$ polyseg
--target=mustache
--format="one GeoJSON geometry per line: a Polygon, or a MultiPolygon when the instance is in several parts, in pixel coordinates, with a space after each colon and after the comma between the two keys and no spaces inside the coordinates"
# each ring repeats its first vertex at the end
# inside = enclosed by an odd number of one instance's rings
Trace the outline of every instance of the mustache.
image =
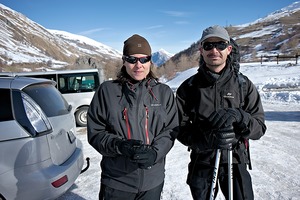
{"type": "Polygon", "coordinates": [[[206,57],[213,57],[220,56],[220,54],[218,53],[210,53],[206,55],[208,56],[206,57]]]}

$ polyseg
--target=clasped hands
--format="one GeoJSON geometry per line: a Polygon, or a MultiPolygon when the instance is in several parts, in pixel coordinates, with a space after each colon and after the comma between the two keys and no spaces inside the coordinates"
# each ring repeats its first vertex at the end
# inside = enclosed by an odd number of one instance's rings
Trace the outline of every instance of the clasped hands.
{"type": "Polygon", "coordinates": [[[212,148],[221,149],[231,149],[232,147],[232,143],[237,140],[236,139],[235,134],[233,128],[233,126],[238,126],[242,123],[243,117],[241,111],[238,109],[233,108],[230,108],[226,109],[221,109],[212,113],[208,118],[208,121],[212,130],[212,135],[210,135],[210,142],[212,146],[212,148]]]}
{"type": "Polygon", "coordinates": [[[138,164],[139,168],[143,169],[147,169],[154,165],[157,155],[156,151],[154,150],[153,146],[143,144],[142,141],[138,140],[130,139],[126,140],[116,139],[117,141],[115,142],[117,150],[120,154],[127,157],[133,162],[139,163],[138,164]]]}

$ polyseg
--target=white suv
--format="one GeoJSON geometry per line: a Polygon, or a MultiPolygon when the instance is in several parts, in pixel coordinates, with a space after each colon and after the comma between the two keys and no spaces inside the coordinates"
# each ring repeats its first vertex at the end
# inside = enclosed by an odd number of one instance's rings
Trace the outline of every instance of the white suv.
{"type": "Polygon", "coordinates": [[[9,200],[14,199],[29,199],[31,200],[54,199],[66,192],[73,184],[80,173],[84,163],[83,159],[82,144],[75,136],[76,126],[74,116],[69,105],[59,92],[55,87],[55,82],[50,80],[19,77],[0,77],[0,92],[1,96],[0,101],[0,200],[5,199],[9,200]]]}

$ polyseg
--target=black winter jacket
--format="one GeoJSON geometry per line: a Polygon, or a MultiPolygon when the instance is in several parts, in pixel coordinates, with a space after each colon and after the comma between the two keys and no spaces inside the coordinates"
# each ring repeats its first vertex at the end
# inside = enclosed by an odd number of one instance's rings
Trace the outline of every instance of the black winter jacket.
{"type": "MultiPolygon", "coordinates": [[[[192,150],[191,158],[197,157],[197,161],[192,159],[191,162],[198,162],[204,164],[214,165],[216,151],[211,149],[211,144],[208,143],[208,139],[212,133],[206,120],[210,116],[212,112],[222,108],[240,108],[241,103],[242,101],[244,104],[241,109],[245,110],[247,114],[245,121],[246,128],[249,133],[245,138],[237,138],[235,145],[234,143],[233,160],[234,163],[248,163],[249,161],[246,149],[245,142],[248,139],[256,140],[265,134],[266,128],[264,121],[264,112],[258,91],[252,82],[244,75],[246,83],[245,86],[246,90],[243,99],[241,99],[241,92],[237,73],[231,65],[227,64],[220,76],[216,80],[208,71],[205,64],[198,68],[198,73],[183,82],[178,89],[176,94],[179,116],[179,129],[178,140],[192,150]]],[[[223,151],[221,159],[221,163],[227,163],[227,154],[223,151]]],[[[234,129],[235,132],[242,131],[234,129]]]]}
{"type": "Polygon", "coordinates": [[[178,118],[176,102],[173,92],[167,85],[159,83],[153,79],[147,79],[134,84],[128,82],[122,85],[117,81],[107,81],[101,84],[94,96],[88,111],[88,121],[87,130],[89,143],[102,155],[101,168],[102,168],[101,183],[108,186],[119,190],[136,193],[136,192],[149,190],[161,184],[164,180],[165,162],[166,155],[172,147],[177,134],[175,130],[178,126],[178,118]],[[137,163],[131,162],[128,158],[118,155],[113,143],[114,138],[142,140],[146,144],[154,146],[157,153],[157,157],[154,165],[149,169],[139,169],[137,163]]]}

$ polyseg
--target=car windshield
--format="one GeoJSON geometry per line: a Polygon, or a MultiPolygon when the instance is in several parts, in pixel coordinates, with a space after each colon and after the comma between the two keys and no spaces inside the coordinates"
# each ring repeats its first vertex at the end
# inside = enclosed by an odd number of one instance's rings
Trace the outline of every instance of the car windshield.
{"type": "Polygon", "coordinates": [[[61,94],[53,85],[49,84],[40,84],[36,85],[33,85],[26,87],[23,91],[31,97],[35,102],[39,104],[39,105],[48,117],[51,117],[66,114],[70,112],[70,109],[68,109],[69,106],[67,102],[62,96],[61,94]]]}

